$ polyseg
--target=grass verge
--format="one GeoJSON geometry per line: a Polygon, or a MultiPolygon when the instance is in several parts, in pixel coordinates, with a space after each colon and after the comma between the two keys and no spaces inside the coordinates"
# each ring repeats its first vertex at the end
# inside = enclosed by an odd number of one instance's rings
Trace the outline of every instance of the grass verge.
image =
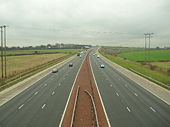
{"type": "Polygon", "coordinates": [[[125,60],[119,57],[107,54],[105,52],[99,51],[100,53],[101,54],[108,59],[118,64],[123,67],[132,71],[148,79],[169,90],[170,90],[170,78],[169,76],[153,70],[151,70],[135,62],[129,61],[130,60],[125,60]]]}
{"type": "Polygon", "coordinates": [[[1,86],[0,91],[1,91],[21,81],[35,74],[48,68],[54,65],[56,65],[56,64],[61,62],[72,56],[73,55],[69,54],[67,55],[66,55],[57,59],[51,61],[45,64],[43,64],[34,68],[31,69],[25,72],[23,72],[19,75],[17,75],[9,79],[2,81],[0,85],[1,86]]]}

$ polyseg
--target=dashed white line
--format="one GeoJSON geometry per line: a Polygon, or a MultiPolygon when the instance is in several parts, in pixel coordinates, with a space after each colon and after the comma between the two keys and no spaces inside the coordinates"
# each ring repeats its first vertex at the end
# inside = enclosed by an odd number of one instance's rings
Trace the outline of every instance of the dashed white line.
{"type": "Polygon", "coordinates": [[[151,107],[149,108],[154,112],[156,112],[156,110],[151,107]]]}
{"type": "Polygon", "coordinates": [[[24,105],[23,103],[21,106],[20,105],[18,109],[21,109],[24,105]]]}
{"type": "Polygon", "coordinates": [[[46,105],[45,103],[42,107],[42,110],[46,105]]]}
{"type": "Polygon", "coordinates": [[[52,94],[53,95],[56,93],[53,91],[52,94]]]}
{"type": "Polygon", "coordinates": [[[38,91],[33,94],[35,95],[39,94],[38,93],[38,91]]]}
{"type": "Polygon", "coordinates": [[[136,96],[138,96],[138,94],[136,93],[133,94],[136,96]]]}
{"type": "Polygon", "coordinates": [[[129,107],[126,107],[126,108],[130,113],[130,111],[129,107]]]}
{"type": "Polygon", "coordinates": [[[119,95],[116,91],[116,95],[119,96],[119,95]]]}

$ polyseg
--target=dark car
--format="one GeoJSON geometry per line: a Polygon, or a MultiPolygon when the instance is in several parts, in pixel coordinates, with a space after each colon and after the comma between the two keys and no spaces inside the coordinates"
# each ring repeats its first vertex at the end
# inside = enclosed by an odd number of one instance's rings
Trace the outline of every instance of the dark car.
{"type": "Polygon", "coordinates": [[[57,67],[56,69],[55,67],[52,71],[52,73],[57,73],[58,71],[57,67]]]}
{"type": "Polygon", "coordinates": [[[73,63],[69,63],[69,67],[73,67],[73,63]]]}

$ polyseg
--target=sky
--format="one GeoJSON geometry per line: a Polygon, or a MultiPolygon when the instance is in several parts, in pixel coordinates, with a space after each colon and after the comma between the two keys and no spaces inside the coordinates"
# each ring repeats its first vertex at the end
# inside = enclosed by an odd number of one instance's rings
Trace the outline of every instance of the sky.
{"type": "Polygon", "coordinates": [[[30,46],[52,44],[58,43],[75,44],[82,44],[101,45],[131,47],[144,47],[144,33],[154,33],[151,38],[151,47],[161,47],[170,46],[170,0],[0,0],[0,25],[7,25],[7,46],[30,46]]]}

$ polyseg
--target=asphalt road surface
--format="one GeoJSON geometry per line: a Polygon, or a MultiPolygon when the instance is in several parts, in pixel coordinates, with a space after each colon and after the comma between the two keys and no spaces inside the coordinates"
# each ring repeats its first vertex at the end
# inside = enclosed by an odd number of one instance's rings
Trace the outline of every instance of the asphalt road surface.
{"type": "Polygon", "coordinates": [[[85,54],[84,55],[83,53],[82,58],[78,57],[78,56],[69,62],[59,68],[59,72],[57,73],[51,73],[42,79],[37,82],[27,89],[0,107],[0,127],[58,127],[65,107],[69,94],[77,73],[84,58],[85,54]],[[69,67],[68,65],[71,61],[73,63],[73,67],[69,67]]]}
{"type": "MultiPolygon", "coordinates": [[[[92,55],[95,52],[93,51],[90,56],[92,66],[95,77],[106,111],[109,120],[112,127],[170,127],[170,106],[165,103],[161,100],[153,95],[131,80],[117,71],[100,58],[92,55]],[[101,63],[105,65],[105,68],[100,68],[101,63]]],[[[58,127],[66,104],[69,94],[77,73],[85,55],[82,55],[82,58],[77,57],[72,60],[73,66],[72,68],[67,67],[69,62],[60,67],[58,73],[51,73],[42,79],[37,82],[27,89],[0,107],[0,127],[58,127]]]]}
{"type": "Polygon", "coordinates": [[[112,127],[170,127],[170,106],[144,89],[140,86],[116,70],[100,58],[98,58],[92,54],[96,53],[93,51],[91,54],[91,62],[96,81],[106,110],[110,123],[112,127]],[[104,64],[106,68],[100,68],[100,64],[104,64]]]}

